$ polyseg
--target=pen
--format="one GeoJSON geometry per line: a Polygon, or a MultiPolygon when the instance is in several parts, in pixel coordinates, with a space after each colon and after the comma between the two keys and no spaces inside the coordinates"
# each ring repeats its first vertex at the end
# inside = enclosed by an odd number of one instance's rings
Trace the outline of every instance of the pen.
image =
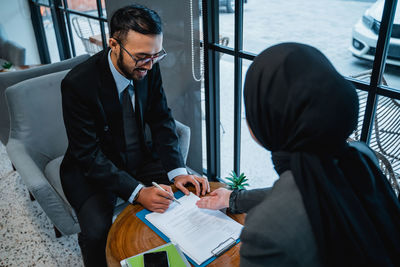
{"type": "Polygon", "coordinates": [[[176,202],[181,205],[181,203],[175,198],[173,194],[170,193],[155,182],[152,182],[153,185],[158,188],[168,193],[172,198],[172,200],[176,202]]]}

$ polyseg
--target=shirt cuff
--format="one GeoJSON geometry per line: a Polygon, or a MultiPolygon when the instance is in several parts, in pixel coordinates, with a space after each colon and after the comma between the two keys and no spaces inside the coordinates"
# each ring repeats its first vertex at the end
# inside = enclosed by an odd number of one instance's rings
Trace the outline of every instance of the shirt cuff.
{"type": "Polygon", "coordinates": [[[144,187],[142,184],[139,184],[135,189],[131,195],[128,200],[130,203],[134,203],[133,202],[136,196],[140,190],[141,189],[144,187]]]}
{"type": "Polygon", "coordinates": [[[181,175],[188,175],[188,173],[186,169],[187,168],[177,168],[167,173],[168,177],[171,182],[173,182],[173,179],[178,176],[181,175]]]}

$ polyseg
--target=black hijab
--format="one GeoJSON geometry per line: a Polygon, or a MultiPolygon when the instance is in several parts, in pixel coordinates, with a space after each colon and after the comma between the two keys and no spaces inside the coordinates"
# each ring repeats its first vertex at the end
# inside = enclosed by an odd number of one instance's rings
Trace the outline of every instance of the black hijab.
{"type": "Polygon", "coordinates": [[[271,152],[276,171],[280,174],[287,170],[291,170],[302,197],[317,243],[321,259],[325,266],[400,266],[400,206],[387,180],[372,160],[358,150],[347,145],[346,139],[355,128],[358,115],[358,98],[354,87],[339,74],[325,56],[315,48],[306,45],[294,43],[285,43],[268,48],[257,56],[247,72],[244,91],[244,97],[247,121],[254,135],[263,146],[271,152]]]}

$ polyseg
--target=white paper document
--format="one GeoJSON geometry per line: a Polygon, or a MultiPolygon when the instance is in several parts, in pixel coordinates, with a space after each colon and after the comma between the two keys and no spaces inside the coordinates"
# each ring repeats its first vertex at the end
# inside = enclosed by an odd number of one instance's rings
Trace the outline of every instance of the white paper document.
{"type": "Polygon", "coordinates": [[[239,236],[243,226],[232,219],[220,211],[203,209],[199,209],[195,204],[199,198],[191,192],[190,195],[179,198],[180,205],[174,202],[170,206],[168,210],[163,214],[154,212],[146,215],[146,219],[156,227],[174,243],[178,244],[184,253],[185,253],[199,265],[211,257],[220,249],[231,241],[235,241],[239,236]]]}

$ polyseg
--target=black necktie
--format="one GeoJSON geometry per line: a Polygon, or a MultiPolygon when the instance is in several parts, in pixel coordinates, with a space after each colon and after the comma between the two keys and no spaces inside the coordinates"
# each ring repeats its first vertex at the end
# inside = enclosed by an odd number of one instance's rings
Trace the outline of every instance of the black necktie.
{"type": "Polygon", "coordinates": [[[129,90],[133,90],[132,86],[130,83],[124,90],[122,94],[122,104],[124,120],[124,125],[126,138],[130,136],[132,136],[132,132],[134,128],[135,118],[135,113],[132,104],[131,97],[129,91],[129,90]]]}
{"type": "Polygon", "coordinates": [[[135,91],[135,112],[132,105],[131,96],[128,90],[132,90],[135,88],[130,84],[124,90],[122,94],[122,103],[123,115],[124,129],[126,148],[126,153],[128,165],[131,170],[135,169],[136,165],[140,158],[142,158],[142,153],[148,153],[145,145],[141,119],[139,96],[135,91]]]}
{"type": "Polygon", "coordinates": [[[134,87],[131,84],[127,87],[133,87],[134,91],[135,97],[135,116],[138,128],[139,128],[141,141],[143,141],[143,145],[144,143],[143,126],[142,121],[141,108],[139,100],[140,99],[137,87],[134,87]]]}
{"type": "Polygon", "coordinates": [[[143,151],[147,156],[151,154],[151,153],[147,145],[146,144],[145,134],[144,125],[142,119],[142,110],[140,101],[140,96],[138,91],[138,87],[134,87],[135,97],[135,110],[136,120],[139,131],[139,136],[141,143],[141,144],[143,151]]]}
{"type": "Polygon", "coordinates": [[[145,134],[143,121],[141,120],[143,119],[142,112],[142,107],[140,101],[139,102],[140,98],[139,90],[137,86],[133,86],[131,85],[132,84],[128,85],[133,87],[135,94],[135,109],[136,121],[139,131],[140,144],[141,144],[143,151],[146,155],[147,156],[151,154],[151,153],[147,145],[146,144],[145,134]]]}

